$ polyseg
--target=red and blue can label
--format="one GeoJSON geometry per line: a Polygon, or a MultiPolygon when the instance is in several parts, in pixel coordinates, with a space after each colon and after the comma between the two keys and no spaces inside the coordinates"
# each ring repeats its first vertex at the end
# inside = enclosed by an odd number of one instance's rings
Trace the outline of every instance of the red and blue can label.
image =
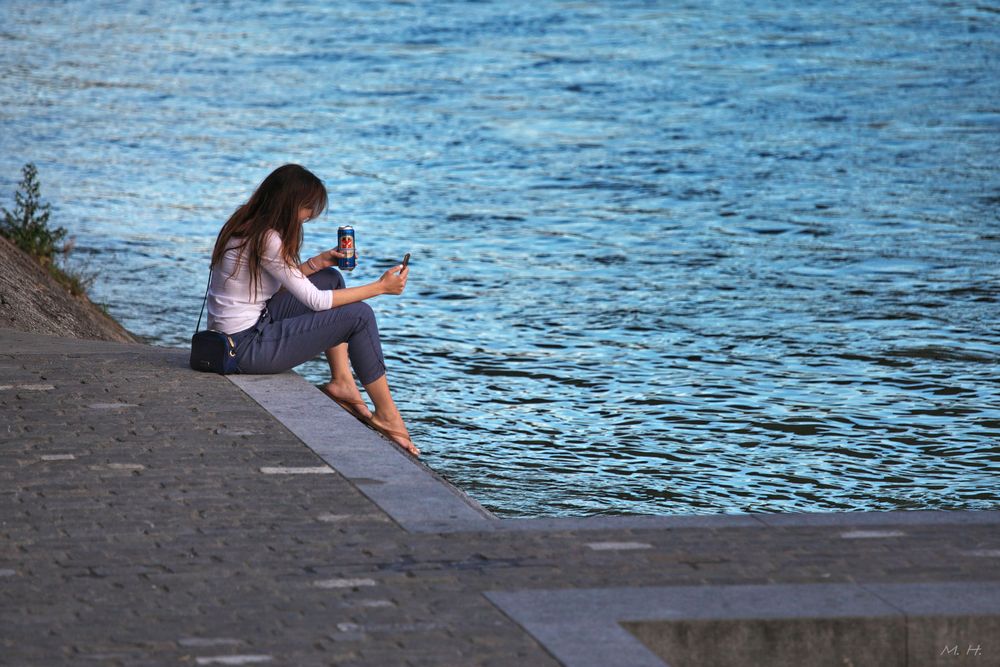
{"type": "Polygon", "coordinates": [[[338,228],[338,250],[346,256],[338,259],[338,267],[340,270],[351,271],[356,267],[355,234],[353,227],[349,226],[342,226],[338,228]]]}

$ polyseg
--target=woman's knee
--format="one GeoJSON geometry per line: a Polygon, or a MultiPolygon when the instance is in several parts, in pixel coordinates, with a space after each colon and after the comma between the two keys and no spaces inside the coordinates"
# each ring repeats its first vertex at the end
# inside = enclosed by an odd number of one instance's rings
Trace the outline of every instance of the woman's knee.
{"type": "Polygon", "coordinates": [[[330,267],[316,272],[309,276],[310,281],[319,289],[341,289],[345,287],[345,282],[341,273],[335,267],[330,267]]]}
{"type": "Polygon", "coordinates": [[[341,306],[352,317],[356,318],[359,322],[366,323],[371,322],[375,320],[375,315],[373,310],[370,305],[363,301],[359,301],[341,306]]]}

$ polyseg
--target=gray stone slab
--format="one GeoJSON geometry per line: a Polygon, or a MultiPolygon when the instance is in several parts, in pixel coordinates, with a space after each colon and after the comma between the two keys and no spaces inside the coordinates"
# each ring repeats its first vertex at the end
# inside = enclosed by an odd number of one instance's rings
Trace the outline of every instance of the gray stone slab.
{"type": "Polygon", "coordinates": [[[551,590],[493,591],[483,593],[487,598],[529,633],[566,667],[606,667],[610,665],[628,665],[632,667],[661,667],[664,663],[618,623],[629,600],[648,600],[639,589],[599,589],[551,590]]]}
{"type": "MultiPolygon", "coordinates": [[[[937,582],[933,583],[893,584],[864,583],[860,585],[865,589],[908,616],[957,615],[991,615],[1000,616],[1000,582],[976,582],[937,582]]],[[[1000,651],[1000,642],[996,648],[1000,651]]]]}
{"type": "Polygon", "coordinates": [[[891,525],[976,524],[993,524],[1000,523],[1000,511],[981,510],[957,511],[902,510],[898,511],[868,512],[751,514],[767,526],[782,527],[800,527],[815,526],[819,527],[891,525]]]}
{"type": "MultiPolygon", "coordinates": [[[[622,530],[664,530],[688,528],[701,528],[705,529],[795,527],[864,528],[869,526],[982,525],[1000,523],[1000,512],[983,510],[979,511],[912,511],[788,514],[674,515],[664,516],[642,515],[616,516],[525,518],[502,519],[485,526],[478,522],[453,521],[447,520],[415,522],[408,527],[416,532],[461,532],[481,530],[516,532],[562,532],[622,530]]],[[[860,539],[866,537],[891,536],[889,531],[862,531],[844,534],[845,539],[854,536],[860,539]]],[[[892,531],[893,534],[905,534],[905,531],[892,531]]]]}
{"type": "Polygon", "coordinates": [[[488,525],[495,522],[493,516],[476,502],[428,468],[349,414],[303,378],[291,372],[274,375],[232,375],[227,377],[283,424],[326,462],[348,479],[404,528],[418,530],[451,522],[460,522],[488,529],[488,525]]]}
{"type": "Polygon", "coordinates": [[[911,665],[1000,664],[1000,582],[944,582],[927,584],[862,584],[862,587],[883,599],[906,616],[907,632],[907,653],[911,665]]]}
{"type": "Polygon", "coordinates": [[[876,617],[835,617],[831,618],[684,620],[677,621],[625,622],[624,627],[667,664],[686,667],[740,667],[755,666],[778,667],[843,667],[907,667],[907,631],[905,619],[895,616],[876,617]]]}
{"type": "Polygon", "coordinates": [[[872,593],[855,584],[766,584],[762,585],[687,586],[558,590],[538,590],[488,594],[491,600],[517,609],[519,614],[534,621],[553,622],[566,616],[568,609],[575,615],[581,612],[615,620],[656,620],[689,619],[823,617],[830,616],[873,616],[898,614],[899,610],[872,593]]]}
{"type": "Polygon", "coordinates": [[[466,532],[480,530],[507,532],[562,532],[628,530],[664,530],[682,528],[696,528],[719,529],[727,528],[766,527],[755,515],[680,515],[670,516],[625,516],[562,517],[501,519],[484,526],[480,522],[450,521],[422,522],[411,525],[410,529],[416,532],[466,532]]]}
{"type": "MultiPolygon", "coordinates": [[[[931,624],[943,630],[934,641],[941,643],[951,627],[946,617],[981,616],[983,633],[994,627],[1000,610],[1000,582],[959,583],[858,585],[854,584],[789,584],[623,588],[490,591],[483,594],[525,629],[567,667],[599,667],[610,664],[659,665],[666,664],[623,628],[622,624],[647,622],[789,619],[886,619],[890,624],[869,624],[900,640],[900,646],[886,647],[884,637],[875,642],[884,649],[904,652],[905,633],[893,632],[894,625],[904,624],[912,613],[938,618],[914,621],[926,632],[931,624]],[[935,606],[935,601],[948,600],[948,604],[935,606]]],[[[936,644],[930,640],[920,642],[921,655],[929,655],[936,644]]]]}
{"type": "Polygon", "coordinates": [[[605,516],[527,519],[502,519],[494,530],[562,532],[594,530],[659,530],[679,528],[731,528],[764,527],[763,523],[754,515],[721,515],[629,516],[605,516]]]}

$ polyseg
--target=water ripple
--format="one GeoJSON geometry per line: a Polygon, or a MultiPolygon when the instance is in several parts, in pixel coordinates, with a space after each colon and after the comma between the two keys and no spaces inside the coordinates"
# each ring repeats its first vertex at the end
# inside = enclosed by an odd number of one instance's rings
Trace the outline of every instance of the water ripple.
{"type": "MultiPolygon", "coordinates": [[[[127,327],[163,345],[185,345],[199,309],[209,248],[220,223],[270,169],[285,160],[307,163],[331,186],[331,214],[310,227],[304,254],[331,246],[339,223],[356,225],[363,262],[350,282],[370,281],[409,250],[413,269],[406,298],[376,300],[393,386],[430,465],[502,515],[995,508],[998,504],[1000,397],[997,386],[1000,180],[993,147],[1000,123],[1000,90],[996,85],[1000,14],[985,6],[890,2],[755,3],[752,8],[724,0],[661,9],[646,3],[436,3],[306,2],[231,6],[187,3],[128,8],[88,1],[19,7],[0,33],[0,187],[10,192],[22,163],[36,161],[56,220],[76,236],[77,256],[103,270],[93,292],[127,327]]],[[[318,383],[324,366],[317,360],[299,370],[318,383]]]]}

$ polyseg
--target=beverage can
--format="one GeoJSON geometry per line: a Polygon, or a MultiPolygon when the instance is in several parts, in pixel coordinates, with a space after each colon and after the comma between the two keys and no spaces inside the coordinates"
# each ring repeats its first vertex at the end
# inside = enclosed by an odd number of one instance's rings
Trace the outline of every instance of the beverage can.
{"type": "Polygon", "coordinates": [[[355,237],[355,233],[352,226],[340,226],[338,229],[338,250],[347,256],[338,259],[338,269],[346,271],[352,271],[356,266],[355,237]]]}

